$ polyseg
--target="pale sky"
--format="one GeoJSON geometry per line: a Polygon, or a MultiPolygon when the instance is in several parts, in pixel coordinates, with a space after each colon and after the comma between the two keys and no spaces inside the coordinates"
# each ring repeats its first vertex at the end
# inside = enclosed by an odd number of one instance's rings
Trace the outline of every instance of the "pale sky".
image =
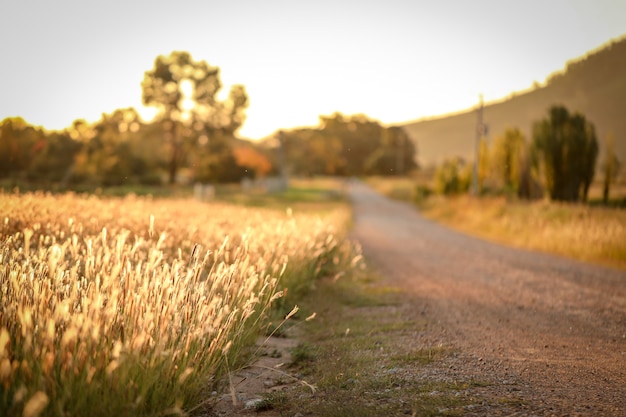
{"type": "Polygon", "coordinates": [[[141,83],[144,72],[152,68],[156,56],[178,50],[188,50],[194,58],[219,67],[226,94],[231,84],[245,84],[250,100],[247,120],[238,135],[256,140],[280,129],[318,125],[318,116],[338,111],[347,114],[363,113],[387,125],[474,107],[481,92],[487,102],[530,87],[535,80],[542,83],[549,74],[564,67],[565,62],[626,33],[626,0],[475,0],[457,1],[335,0],[285,1],[263,0],[89,1],[7,0],[0,6],[0,120],[10,116],[22,116],[30,123],[52,129],[68,127],[74,119],[98,120],[102,114],[130,106],[141,109],[141,83]]]}

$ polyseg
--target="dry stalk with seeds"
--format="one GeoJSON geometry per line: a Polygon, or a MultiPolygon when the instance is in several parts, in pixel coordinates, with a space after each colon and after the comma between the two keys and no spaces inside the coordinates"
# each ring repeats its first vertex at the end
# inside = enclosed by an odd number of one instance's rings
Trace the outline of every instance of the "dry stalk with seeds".
{"type": "Polygon", "coordinates": [[[289,305],[280,296],[285,288],[304,288],[320,275],[349,266],[351,254],[338,235],[348,214],[340,210],[323,219],[216,204],[210,206],[192,201],[140,198],[110,199],[37,193],[0,195],[0,403],[0,415],[44,416],[49,415],[126,415],[183,414],[201,401],[206,392],[213,389],[227,370],[243,364],[248,347],[267,326],[272,308],[289,305]]]}

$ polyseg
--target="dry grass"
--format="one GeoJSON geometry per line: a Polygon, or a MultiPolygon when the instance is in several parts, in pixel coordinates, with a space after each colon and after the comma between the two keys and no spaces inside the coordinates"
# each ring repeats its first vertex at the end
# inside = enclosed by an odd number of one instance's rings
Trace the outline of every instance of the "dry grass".
{"type": "Polygon", "coordinates": [[[134,197],[108,199],[39,193],[31,194],[0,194],[0,415],[36,416],[41,415],[126,415],[185,414],[204,404],[206,391],[215,388],[221,377],[246,360],[246,348],[268,325],[271,310],[285,295],[284,287],[308,285],[318,276],[349,267],[351,250],[343,245],[340,233],[349,213],[344,207],[323,217],[281,211],[252,209],[218,204],[209,205],[187,200],[157,200],[134,197]]]}
{"type": "Polygon", "coordinates": [[[503,198],[489,197],[477,199],[466,196],[453,198],[433,197],[422,209],[423,215],[463,231],[510,245],[564,255],[585,261],[626,268],[626,210],[619,209],[542,201],[534,202],[510,202],[503,198]]]}
{"type": "MultiPolygon", "coordinates": [[[[466,195],[447,197],[434,195],[424,199],[417,199],[415,194],[418,185],[425,182],[413,179],[368,179],[368,183],[378,191],[390,197],[409,202],[417,202],[421,213],[429,218],[470,234],[513,246],[558,254],[582,260],[626,269],[626,212],[623,208],[605,207],[597,205],[570,204],[545,201],[526,202],[502,197],[489,197],[473,198],[466,195]]],[[[612,195],[616,204],[626,197],[623,184],[619,184],[613,187],[612,195]]],[[[601,195],[601,184],[597,183],[590,189],[590,198],[597,200],[601,195]]]]}

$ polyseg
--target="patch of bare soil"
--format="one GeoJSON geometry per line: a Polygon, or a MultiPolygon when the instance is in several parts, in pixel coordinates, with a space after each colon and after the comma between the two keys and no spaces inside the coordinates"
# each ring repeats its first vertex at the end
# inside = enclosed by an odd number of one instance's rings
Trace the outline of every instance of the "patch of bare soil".
{"type": "MultiPolygon", "coordinates": [[[[298,343],[297,338],[277,337],[269,338],[259,338],[257,345],[259,352],[257,357],[251,365],[232,373],[228,382],[228,392],[219,396],[216,401],[211,413],[211,417],[226,416],[254,416],[260,412],[267,411],[271,408],[268,401],[273,393],[280,392],[290,387],[304,383],[286,369],[291,361],[291,351],[298,343]]],[[[266,412],[265,416],[270,416],[266,412]]]]}

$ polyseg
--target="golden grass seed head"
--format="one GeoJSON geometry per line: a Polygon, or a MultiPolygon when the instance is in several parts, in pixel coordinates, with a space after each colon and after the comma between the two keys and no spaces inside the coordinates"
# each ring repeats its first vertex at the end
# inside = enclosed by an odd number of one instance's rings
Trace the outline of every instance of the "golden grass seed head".
{"type": "Polygon", "coordinates": [[[55,355],[53,351],[49,352],[46,352],[43,358],[42,365],[42,370],[44,374],[45,375],[50,376],[50,374],[54,366],[55,359],[55,355]]]}
{"type": "Polygon", "coordinates": [[[7,357],[1,359],[0,362],[0,384],[6,385],[4,386],[7,387],[11,379],[12,373],[13,368],[10,359],[7,357]]]}
{"type": "Polygon", "coordinates": [[[47,406],[49,402],[49,399],[46,393],[42,391],[37,391],[28,401],[25,405],[23,410],[22,417],[37,417],[47,406]]]}
{"type": "Polygon", "coordinates": [[[178,383],[181,384],[183,384],[188,377],[193,373],[194,369],[191,367],[187,367],[180,375],[178,379],[178,383]]]}
{"type": "Polygon", "coordinates": [[[105,371],[106,375],[110,378],[115,370],[120,366],[120,364],[119,360],[115,359],[114,359],[106,366],[105,371]]]}
{"type": "Polygon", "coordinates": [[[26,396],[28,392],[26,386],[22,384],[15,392],[13,396],[13,401],[15,404],[19,404],[23,401],[26,396]]]}
{"type": "Polygon", "coordinates": [[[7,357],[9,357],[10,353],[9,351],[11,338],[8,330],[4,327],[3,326],[0,330],[0,359],[7,357]]]}

